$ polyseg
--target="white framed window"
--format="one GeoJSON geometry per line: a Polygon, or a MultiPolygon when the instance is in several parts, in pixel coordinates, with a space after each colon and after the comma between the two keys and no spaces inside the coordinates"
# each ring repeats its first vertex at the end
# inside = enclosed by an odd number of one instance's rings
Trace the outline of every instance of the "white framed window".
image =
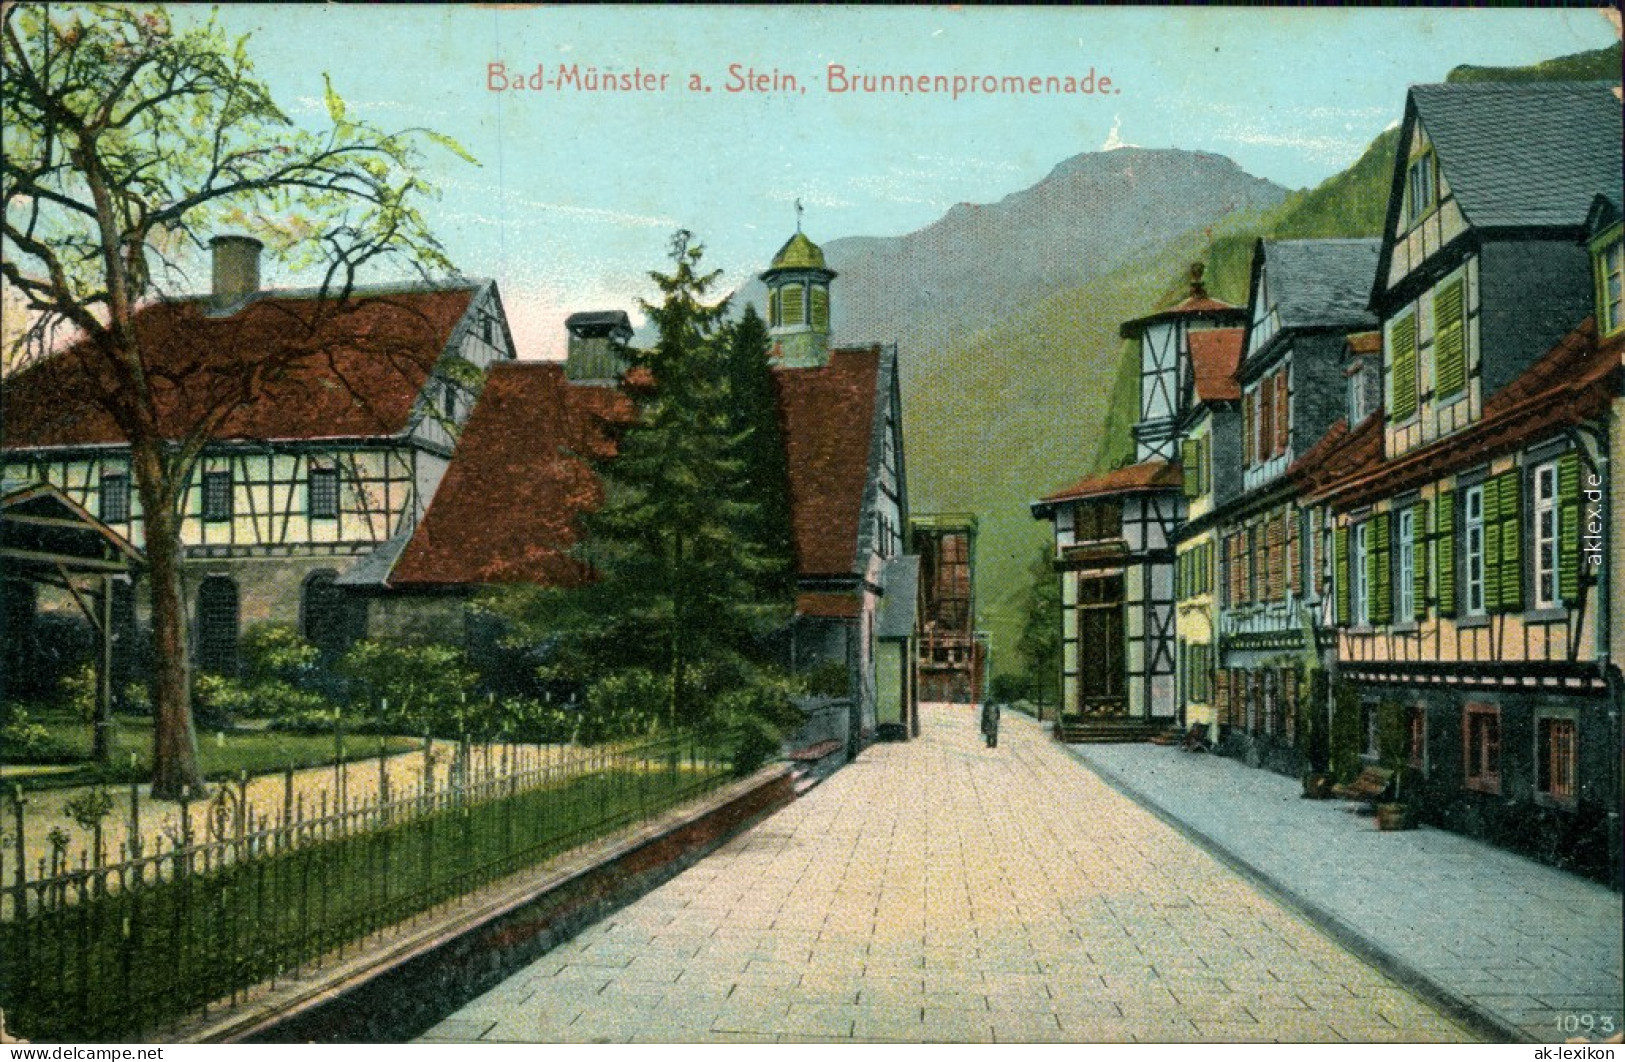
{"type": "Polygon", "coordinates": [[[1625,242],[1616,237],[1597,253],[1598,297],[1598,330],[1600,335],[1608,335],[1620,329],[1623,323],[1622,318],[1622,277],[1625,273],[1625,242]]]}
{"type": "Polygon", "coordinates": [[[1397,513],[1396,585],[1395,617],[1400,622],[1408,622],[1415,616],[1415,523],[1417,512],[1416,508],[1408,508],[1397,513]]]}
{"type": "Polygon", "coordinates": [[[1555,461],[1537,466],[1534,471],[1533,496],[1534,596],[1536,609],[1553,609],[1558,607],[1557,564],[1557,525],[1558,521],[1557,498],[1557,469],[1555,461]]]}
{"type": "Polygon", "coordinates": [[[1409,166],[1407,177],[1407,216],[1409,221],[1414,222],[1426,214],[1433,205],[1435,197],[1435,160],[1432,152],[1428,151],[1414,159],[1409,166]]]}
{"type": "Polygon", "coordinates": [[[1369,573],[1366,559],[1368,546],[1367,539],[1369,523],[1361,523],[1350,528],[1349,559],[1351,602],[1350,614],[1354,625],[1365,626],[1370,624],[1370,596],[1369,573]]]}
{"type": "Polygon", "coordinates": [[[1463,562],[1465,601],[1465,614],[1473,616],[1485,614],[1485,530],[1484,525],[1483,486],[1475,486],[1465,491],[1464,498],[1463,562]]]}

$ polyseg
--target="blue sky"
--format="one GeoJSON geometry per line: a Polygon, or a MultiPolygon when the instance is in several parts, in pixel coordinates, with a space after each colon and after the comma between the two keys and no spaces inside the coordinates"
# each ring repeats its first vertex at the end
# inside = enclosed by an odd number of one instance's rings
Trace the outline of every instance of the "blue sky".
{"type": "MultiPolygon", "coordinates": [[[[818,242],[845,235],[898,235],[924,227],[957,201],[990,202],[1037,182],[1064,158],[1118,142],[1225,153],[1250,172],[1294,188],[1312,185],[1353,161],[1374,135],[1399,118],[1407,84],[1440,80],[1455,64],[1519,64],[1610,44],[1615,30],[1596,10],[1488,10],[1016,9],[785,7],[683,8],[268,4],[225,8],[218,15],[230,33],[251,33],[250,54],[278,100],[298,121],[321,125],[324,71],[352,110],[387,128],[424,125],[460,139],[482,165],[435,152],[432,178],[444,191],[430,218],[464,273],[497,277],[524,357],[559,356],[564,315],[582,309],[634,308],[676,227],[695,230],[731,287],[762,267],[795,226],[794,200],[805,203],[804,228],[818,242]],[[831,62],[856,73],[1111,78],[1107,94],[915,96],[828,92],[826,73],[831,62]],[[491,91],[489,69],[499,61],[510,75],[575,64],[581,72],[667,75],[666,89],[640,92],[491,91]],[[730,65],[797,78],[797,92],[727,93],[730,65]],[[690,91],[695,74],[713,91],[690,91]]],[[[176,10],[179,19],[206,17],[206,9],[176,10]]]]}

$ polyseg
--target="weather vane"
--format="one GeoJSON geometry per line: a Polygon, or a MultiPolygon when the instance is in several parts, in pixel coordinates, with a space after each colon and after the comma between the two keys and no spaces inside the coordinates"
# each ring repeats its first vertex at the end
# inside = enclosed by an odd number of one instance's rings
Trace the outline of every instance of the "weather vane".
{"type": "Polygon", "coordinates": [[[804,209],[801,199],[799,197],[795,200],[796,222],[796,229],[798,234],[802,232],[802,217],[804,209]]]}

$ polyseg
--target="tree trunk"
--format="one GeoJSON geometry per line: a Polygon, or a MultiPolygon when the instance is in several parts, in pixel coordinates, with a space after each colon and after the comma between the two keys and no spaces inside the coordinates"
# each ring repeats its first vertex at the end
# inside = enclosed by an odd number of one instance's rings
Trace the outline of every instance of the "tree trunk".
{"type": "Polygon", "coordinates": [[[132,457],[143,506],[143,524],[150,591],[155,671],[153,686],[154,739],[152,796],[162,799],[178,799],[188,790],[195,797],[203,792],[191,706],[185,611],[181,579],[180,519],[168,490],[161,444],[142,441],[132,443],[132,457]]]}

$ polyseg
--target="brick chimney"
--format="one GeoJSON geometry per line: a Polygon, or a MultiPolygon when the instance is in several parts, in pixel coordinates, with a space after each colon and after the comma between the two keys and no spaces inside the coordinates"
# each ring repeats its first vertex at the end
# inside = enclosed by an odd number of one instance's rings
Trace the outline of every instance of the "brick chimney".
{"type": "Polygon", "coordinates": [[[258,291],[260,287],[260,255],[264,245],[256,238],[240,235],[220,235],[210,241],[213,258],[212,283],[212,296],[217,303],[224,304],[238,301],[258,291]]]}

